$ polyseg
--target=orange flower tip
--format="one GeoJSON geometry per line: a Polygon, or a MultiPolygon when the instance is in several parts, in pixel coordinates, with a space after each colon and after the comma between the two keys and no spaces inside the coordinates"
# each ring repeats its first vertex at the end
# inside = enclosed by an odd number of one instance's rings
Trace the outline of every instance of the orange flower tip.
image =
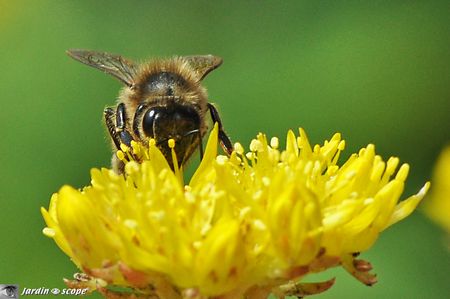
{"type": "Polygon", "coordinates": [[[130,267],[123,263],[119,263],[119,269],[125,279],[134,286],[137,286],[143,288],[147,287],[150,284],[149,277],[146,273],[136,270],[130,267]]]}
{"type": "Polygon", "coordinates": [[[360,271],[361,272],[367,272],[372,270],[373,268],[370,262],[364,260],[356,259],[353,262],[356,270],[360,271]]]}
{"type": "Polygon", "coordinates": [[[284,297],[287,295],[292,296],[296,296],[302,298],[305,296],[318,294],[326,291],[333,286],[335,282],[335,277],[327,281],[315,283],[301,283],[292,281],[279,287],[278,290],[275,290],[275,295],[279,295],[279,297],[284,297]]]}

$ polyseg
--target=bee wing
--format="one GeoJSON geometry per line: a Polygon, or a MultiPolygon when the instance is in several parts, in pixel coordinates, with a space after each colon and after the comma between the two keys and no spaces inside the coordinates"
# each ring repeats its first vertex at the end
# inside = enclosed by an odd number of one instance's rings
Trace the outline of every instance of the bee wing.
{"type": "Polygon", "coordinates": [[[108,53],[104,52],[99,52],[87,50],[71,49],[66,52],[69,56],[78,61],[89,66],[96,68],[115,77],[130,87],[134,84],[134,78],[138,70],[138,66],[133,62],[122,57],[123,56],[108,53]]]}
{"type": "Polygon", "coordinates": [[[222,58],[216,56],[210,55],[201,55],[197,56],[185,56],[184,58],[200,77],[201,81],[207,74],[221,65],[223,61],[222,58]]]}

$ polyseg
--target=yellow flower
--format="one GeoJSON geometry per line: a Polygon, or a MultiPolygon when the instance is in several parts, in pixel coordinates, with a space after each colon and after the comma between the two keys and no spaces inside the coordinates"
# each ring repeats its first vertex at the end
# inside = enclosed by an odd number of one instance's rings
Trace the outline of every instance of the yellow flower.
{"type": "MultiPolygon", "coordinates": [[[[369,263],[355,259],[357,253],[369,249],[381,231],[410,214],[428,190],[429,182],[415,195],[398,203],[408,172],[408,165],[404,163],[396,173],[399,160],[391,157],[386,164],[375,152],[374,146],[370,145],[353,155],[341,166],[337,165],[339,155],[346,145],[337,133],[322,146],[311,147],[304,131],[300,128],[300,136],[296,137],[292,131],[288,131],[285,150],[280,151],[278,138],[268,139],[261,133],[252,141],[248,153],[239,143],[230,157],[217,155],[217,124],[209,137],[203,160],[188,185],[184,185],[182,171],[176,164],[174,172],[152,140],[148,148],[133,142],[131,149],[124,146],[117,156],[125,162],[125,175],[119,175],[108,169],[93,169],[91,185],[80,190],[65,186],[52,197],[48,211],[41,209],[48,227],[43,229],[88,277],[67,282],[69,286],[97,289],[106,296],[112,292],[104,285],[115,285],[133,288],[136,294],[155,295],[161,298],[261,298],[271,293],[281,297],[288,295],[303,296],[323,291],[332,286],[334,280],[313,284],[300,283],[300,279],[307,274],[340,265],[361,281],[369,285],[375,282],[369,263]]],[[[168,144],[172,149],[175,145],[172,139],[168,144]]],[[[175,151],[172,160],[176,162],[175,151]]]]}
{"type": "Polygon", "coordinates": [[[425,207],[425,211],[428,215],[431,218],[440,225],[450,234],[450,146],[447,146],[440,155],[435,166],[432,179],[433,187],[428,203],[425,207]]]}

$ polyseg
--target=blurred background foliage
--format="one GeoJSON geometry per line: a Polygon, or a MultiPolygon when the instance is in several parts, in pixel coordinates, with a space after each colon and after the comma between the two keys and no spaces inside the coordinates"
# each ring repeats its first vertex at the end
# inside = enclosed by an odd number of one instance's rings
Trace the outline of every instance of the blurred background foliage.
{"type": "MultiPolygon", "coordinates": [[[[376,143],[377,151],[386,159],[393,154],[412,165],[404,198],[417,191],[430,176],[433,164],[441,148],[450,141],[450,1],[286,1],[275,3],[260,1],[87,1],[0,1],[0,93],[1,155],[0,198],[2,242],[0,248],[0,283],[17,283],[22,287],[64,287],[61,277],[70,277],[76,269],[65,255],[41,233],[44,224],[38,208],[48,205],[50,195],[64,184],[80,187],[89,183],[89,168],[109,166],[110,154],[109,143],[102,121],[102,109],[113,104],[121,84],[112,78],[69,59],[64,52],[67,48],[83,48],[107,51],[140,60],[150,57],[212,53],[224,58],[224,65],[209,75],[205,81],[212,101],[217,103],[227,130],[233,139],[246,145],[260,131],[283,138],[288,128],[304,127],[313,143],[318,143],[340,131],[347,141],[346,156],[369,143],[376,143]]],[[[374,247],[362,256],[372,261],[380,282],[371,288],[362,285],[342,270],[329,271],[319,279],[337,276],[336,285],[328,292],[315,298],[444,298],[450,294],[450,257],[442,242],[443,232],[417,211],[413,216],[385,232],[374,247]]]]}

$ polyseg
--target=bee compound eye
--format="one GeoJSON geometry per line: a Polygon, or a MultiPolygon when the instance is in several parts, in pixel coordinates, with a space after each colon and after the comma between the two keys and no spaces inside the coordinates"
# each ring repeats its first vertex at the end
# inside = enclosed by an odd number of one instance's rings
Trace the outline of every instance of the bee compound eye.
{"type": "Polygon", "coordinates": [[[144,132],[147,137],[154,137],[154,124],[156,119],[160,117],[163,112],[164,108],[162,107],[153,107],[155,108],[151,108],[146,111],[142,121],[142,127],[144,132]]]}

